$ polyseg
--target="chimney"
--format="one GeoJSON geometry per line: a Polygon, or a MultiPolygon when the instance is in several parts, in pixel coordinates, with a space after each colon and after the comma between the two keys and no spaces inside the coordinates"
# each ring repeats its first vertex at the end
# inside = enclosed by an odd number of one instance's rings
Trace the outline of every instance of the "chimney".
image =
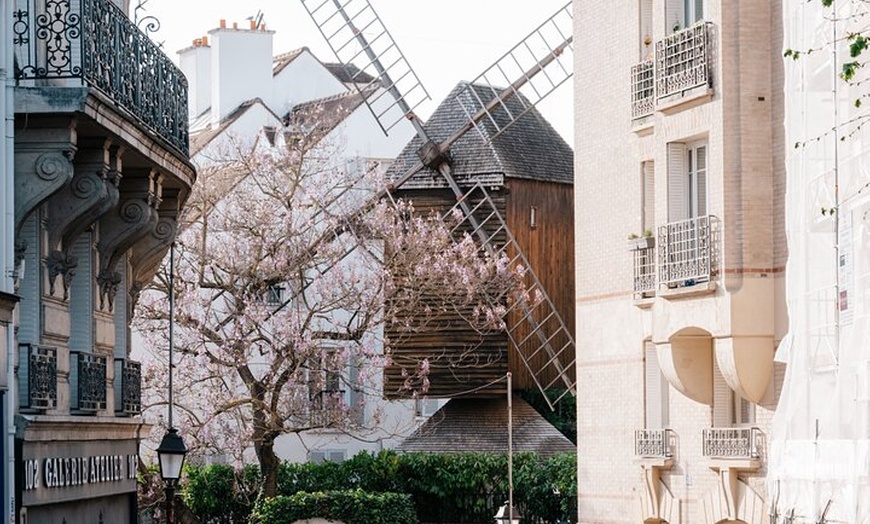
{"type": "Polygon", "coordinates": [[[180,68],[188,80],[188,103],[189,117],[193,118],[199,116],[211,106],[211,49],[208,43],[208,37],[202,37],[194,40],[192,45],[178,52],[180,68]]]}
{"type": "Polygon", "coordinates": [[[221,27],[209,31],[211,43],[211,121],[214,125],[219,122],[245,101],[258,97],[268,99],[272,90],[273,43],[273,32],[257,28],[251,29],[238,29],[235,22],[232,28],[227,28],[224,21],[221,27]]]}

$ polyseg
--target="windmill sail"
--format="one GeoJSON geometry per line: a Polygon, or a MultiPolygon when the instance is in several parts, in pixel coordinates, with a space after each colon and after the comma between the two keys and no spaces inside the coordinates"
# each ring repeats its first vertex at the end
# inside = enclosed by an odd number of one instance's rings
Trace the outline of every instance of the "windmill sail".
{"type": "MultiPolygon", "coordinates": [[[[496,242],[470,206],[465,193],[452,176],[449,148],[474,127],[479,127],[484,120],[496,125],[496,131],[490,138],[502,133],[546,96],[572,76],[565,51],[571,51],[571,7],[570,2],[479,77],[492,89],[492,96],[476,94],[462,105],[469,120],[438,143],[432,140],[413,110],[429,96],[368,0],[300,0],[341,63],[354,63],[360,70],[372,75],[395,101],[385,105],[378,99],[370,100],[369,108],[386,133],[399,121],[386,117],[395,106],[413,123],[422,144],[418,152],[420,160],[393,181],[392,187],[397,188],[409,180],[421,169],[428,167],[440,173],[457,198],[457,204],[474,235],[489,253],[498,253],[507,250],[512,256],[512,263],[520,264],[525,258],[496,207],[489,208],[486,220],[498,224],[509,242],[496,242]],[[506,89],[497,88],[491,83],[507,79],[516,70],[516,78],[507,82],[506,89]],[[524,108],[512,110],[506,102],[514,97],[521,101],[524,108]],[[535,80],[542,74],[546,80],[542,83],[535,80]]],[[[547,389],[557,385],[554,380],[540,380],[553,368],[566,393],[576,394],[576,385],[572,374],[573,362],[566,365],[563,360],[574,355],[574,340],[531,267],[525,264],[530,284],[529,295],[539,297],[534,303],[524,300],[513,301],[522,314],[510,316],[519,319],[507,327],[507,333],[551,408],[554,401],[547,396],[547,389]]]]}

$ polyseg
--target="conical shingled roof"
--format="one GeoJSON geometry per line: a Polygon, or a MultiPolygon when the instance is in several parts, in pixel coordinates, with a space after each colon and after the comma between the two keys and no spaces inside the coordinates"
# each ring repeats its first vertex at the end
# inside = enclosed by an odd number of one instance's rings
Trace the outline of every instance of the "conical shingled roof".
{"type": "MultiPolygon", "coordinates": [[[[506,453],[508,448],[507,440],[508,422],[507,398],[457,398],[449,401],[410,436],[397,447],[396,451],[443,453],[476,452],[506,453]]],[[[513,426],[513,452],[536,452],[544,457],[564,452],[576,452],[576,446],[545,419],[531,405],[515,395],[512,400],[513,426]]]]}
{"type": "MultiPolygon", "coordinates": [[[[476,129],[471,129],[450,147],[454,177],[461,184],[481,183],[501,185],[504,178],[519,178],[573,184],[573,150],[537,110],[533,108],[499,136],[489,142],[483,138],[495,135],[496,127],[485,118],[476,129]]],[[[432,140],[439,144],[468,122],[469,118],[462,106],[472,107],[477,105],[467,83],[459,83],[438,107],[424,127],[432,140]]],[[[418,162],[417,152],[422,144],[420,137],[415,137],[406,146],[388,171],[388,178],[397,179],[418,162]]],[[[402,189],[447,187],[441,176],[431,169],[425,168],[404,185],[402,189]]],[[[492,87],[472,84],[473,92],[485,103],[496,96],[492,87]]],[[[513,115],[520,113],[529,102],[519,95],[508,100],[506,104],[513,115]]],[[[508,116],[500,109],[493,113],[498,121],[506,121],[508,116]]]]}

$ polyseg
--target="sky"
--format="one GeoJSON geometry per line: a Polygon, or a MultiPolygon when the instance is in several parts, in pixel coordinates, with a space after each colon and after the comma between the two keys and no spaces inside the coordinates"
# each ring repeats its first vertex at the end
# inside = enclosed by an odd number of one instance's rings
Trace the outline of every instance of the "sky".
{"type": "MultiPolygon", "coordinates": [[[[507,1],[501,0],[369,0],[432,99],[418,108],[417,113],[426,118],[460,80],[471,81],[568,2],[564,0],[507,1]]],[[[261,10],[266,28],[275,31],[273,49],[275,54],[306,46],[323,62],[336,61],[300,0],[131,0],[130,17],[141,19],[150,15],[159,19],[160,29],[151,36],[173,60],[177,60],[177,51],[190,45],[193,39],[207,35],[209,30],[217,27],[220,19],[226,19],[228,26],[237,21],[240,27],[247,27],[246,19],[261,10]],[[134,14],[137,4],[143,7],[134,14]]],[[[572,85],[570,80],[541,102],[539,110],[573,148],[573,114],[572,85]]]]}

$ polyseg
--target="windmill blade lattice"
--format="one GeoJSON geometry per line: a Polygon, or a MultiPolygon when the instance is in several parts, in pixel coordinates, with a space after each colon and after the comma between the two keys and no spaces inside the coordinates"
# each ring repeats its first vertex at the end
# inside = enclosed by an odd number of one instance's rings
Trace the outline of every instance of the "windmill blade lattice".
{"type": "Polygon", "coordinates": [[[570,1],[522,40],[473,81],[455,98],[484,140],[493,140],[510,126],[573,76],[573,20],[572,5],[570,1]],[[521,107],[519,111],[508,106],[505,101],[513,98],[520,101],[521,107]],[[491,91],[487,97],[482,97],[473,86],[485,86],[491,91]],[[493,131],[482,128],[486,122],[492,127],[493,131]]]}
{"type": "Polygon", "coordinates": [[[383,86],[386,90],[372,96],[362,91],[366,86],[355,83],[369,109],[375,116],[385,134],[422,103],[431,98],[368,0],[300,0],[340,63],[354,65],[359,69],[353,77],[359,77],[364,74],[375,78],[371,83],[383,86]]]}

